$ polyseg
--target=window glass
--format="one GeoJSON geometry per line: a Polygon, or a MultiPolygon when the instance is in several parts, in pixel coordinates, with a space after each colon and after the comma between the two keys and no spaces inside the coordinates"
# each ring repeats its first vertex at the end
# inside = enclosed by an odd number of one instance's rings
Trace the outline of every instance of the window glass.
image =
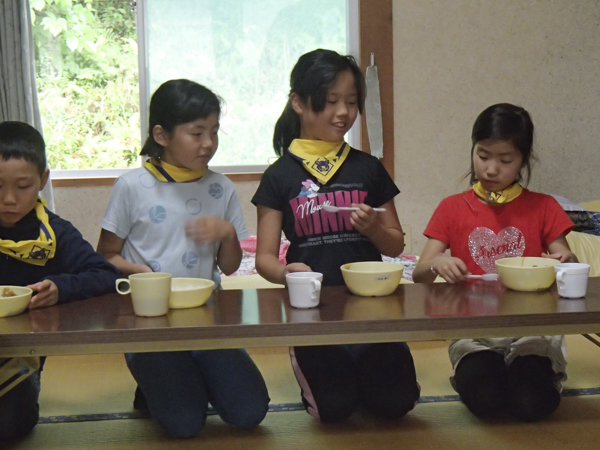
{"type": "Polygon", "coordinates": [[[38,96],[47,150],[48,164],[51,169],[124,168],[139,165],[140,131],[138,68],[135,17],[128,2],[121,0],[30,0],[36,61],[38,96]]]}
{"type": "Polygon", "coordinates": [[[147,91],[149,95],[164,81],[175,78],[188,78],[205,85],[224,98],[225,106],[222,116],[219,149],[211,163],[218,166],[237,165],[266,165],[274,155],[271,142],[274,125],[285,105],[289,89],[289,73],[300,55],[315,48],[328,48],[347,54],[346,22],[347,0],[145,0],[146,20],[148,82],[147,91]]]}

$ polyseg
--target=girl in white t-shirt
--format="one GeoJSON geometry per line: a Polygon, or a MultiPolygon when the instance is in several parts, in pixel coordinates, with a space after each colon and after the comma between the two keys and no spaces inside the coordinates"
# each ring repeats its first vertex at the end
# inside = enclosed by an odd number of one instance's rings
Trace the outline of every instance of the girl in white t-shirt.
{"type": "MultiPolygon", "coordinates": [[[[98,250],[126,276],[135,273],[157,271],[167,272],[176,277],[195,277],[212,279],[219,285],[219,269],[227,275],[237,271],[243,254],[238,239],[248,237],[238,197],[229,179],[210,170],[207,165],[217,150],[221,101],[212,91],[192,81],[182,79],[166,81],[153,95],[150,104],[149,135],[140,154],[151,157],[142,167],[127,173],[116,181],[103,221],[98,250]]],[[[266,415],[269,399],[267,389],[261,374],[244,349],[139,353],[126,354],[126,362],[138,384],[134,408],[146,408],[171,437],[191,437],[204,427],[209,402],[224,421],[242,428],[252,428],[258,425],[266,415]]]]}

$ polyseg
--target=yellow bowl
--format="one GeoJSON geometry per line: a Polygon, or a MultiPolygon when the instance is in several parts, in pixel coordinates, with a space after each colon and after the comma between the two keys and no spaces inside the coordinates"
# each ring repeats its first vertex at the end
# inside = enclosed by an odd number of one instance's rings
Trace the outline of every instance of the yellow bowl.
{"type": "Polygon", "coordinates": [[[6,317],[20,314],[25,311],[32,296],[33,291],[29,288],[20,286],[0,286],[0,317],[6,317]],[[6,288],[17,295],[4,298],[3,293],[6,288]]]}
{"type": "Polygon", "coordinates": [[[196,307],[205,304],[212,294],[214,283],[212,280],[197,278],[173,278],[171,282],[171,291],[169,301],[169,307],[175,309],[196,307]]]}
{"type": "Polygon", "coordinates": [[[549,258],[533,257],[513,257],[511,258],[505,258],[495,261],[496,268],[501,280],[508,288],[519,291],[537,291],[547,289],[555,282],[555,273],[554,266],[561,261],[549,258]]]}
{"type": "Polygon", "coordinates": [[[403,265],[395,263],[383,262],[362,262],[348,263],[341,266],[342,275],[346,284],[350,291],[356,295],[363,296],[382,296],[389,295],[395,291],[399,284],[403,273],[403,265]]]}

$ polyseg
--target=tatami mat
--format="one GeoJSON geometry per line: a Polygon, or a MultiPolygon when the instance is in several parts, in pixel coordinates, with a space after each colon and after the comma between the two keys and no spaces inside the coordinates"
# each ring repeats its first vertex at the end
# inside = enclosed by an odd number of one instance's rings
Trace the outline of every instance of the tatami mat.
{"type": "MultiPolygon", "coordinates": [[[[600,431],[595,431],[600,417],[600,394],[564,398],[559,410],[548,420],[535,424],[517,423],[508,419],[485,424],[472,416],[458,400],[420,404],[403,420],[396,422],[382,422],[358,413],[348,423],[326,427],[302,411],[270,413],[259,429],[244,433],[226,425],[216,416],[210,417],[206,429],[194,439],[183,441],[166,439],[153,421],[148,419],[105,420],[68,423],[69,417],[90,414],[113,415],[117,413],[131,413],[135,383],[126,367],[123,355],[92,355],[85,356],[49,357],[42,377],[41,414],[44,418],[57,417],[64,423],[40,423],[28,438],[18,443],[7,444],[9,449],[114,449],[197,448],[249,449],[324,448],[398,448],[419,446],[420,450],[463,448],[546,448],[596,449],[600,440],[600,431]]],[[[415,361],[423,398],[428,400],[456,398],[448,380],[451,370],[447,354],[447,343],[442,341],[410,343],[415,361]]],[[[265,377],[273,405],[299,404],[299,389],[291,369],[287,348],[251,349],[251,354],[265,377]]],[[[569,389],[596,388],[600,387],[600,349],[580,336],[569,336],[567,340],[569,356],[569,379],[564,386],[569,389]]]]}

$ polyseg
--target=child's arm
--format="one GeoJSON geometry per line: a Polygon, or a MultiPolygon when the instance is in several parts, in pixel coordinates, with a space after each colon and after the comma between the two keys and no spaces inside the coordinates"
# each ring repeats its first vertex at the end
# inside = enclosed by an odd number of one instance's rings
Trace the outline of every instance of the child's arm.
{"type": "Polygon", "coordinates": [[[464,281],[468,271],[466,264],[459,258],[443,254],[447,248],[447,244],[437,239],[429,238],[418,262],[413,272],[412,277],[414,282],[433,283],[438,274],[450,283],[455,283],[464,281]]]}
{"type": "MultiPolygon", "coordinates": [[[[50,306],[57,303],[65,303],[115,292],[115,282],[119,275],[117,269],[109,263],[84,240],[80,232],[69,223],[57,238],[57,247],[54,264],[57,268],[57,274],[48,276],[43,280],[30,286],[36,293],[30,301],[29,308],[33,309],[50,306]]],[[[56,226],[55,231],[60,229],[56,226]]]]}
{"type": "Polygon", "coordinates": [[[30,301],[27,309],[37,309],[52,306],[58,303],[59,297],[58,289],[55,283],[48,279],[43,280],[43,281],[27,286],[35,292],[30,301]]]}
{"type": "Polygon", "coordinates": [[[205,217],[190,221],[185,225],[186,236],[190,237],[196,244],[203,244],[215,242],[219,242],[220,246],[217,256],[217,263],[222,272],[226,275],[230,275],[238,269],[242,259],[242,252],[235,228],[231,223],[226,220],[215,217],[205,217]]]}
{"type": "Polygon", "coordinates": [[[373,208],[365,204],[352,204],[361,208],[351,214],[350,220],[354,228],[369,239],[381,254],[392,257],[395,257],[401,254],[404,248],[404,235],[397,214],[393,199],[381,206],[386,210],[382,212],[374,212],[373,208]]]}
{"type": "Polygon", "coordinates": [[[117,235],[102,228],[98,244],[97,250],[104,258],[118,269],[122,276],[127,276],[135,273],[152,272],[152,270],[149,266],[145,265],[136,264],[126,261],[121,255],[124,239],[119,238],[117,235]]]}
{"type": "Polygon", "coordinates": [[[567,241],[565,235],[561,235],[548,246],[548,253],[542,253],[542,257],[557,259],[561,262],[578,262],[576,255],[571,251],[567,241]]]}
{"type": "Polygon", "coordinates": [[[282,224],[283,216],[282,212],[262,205],[257,205],[257,215],[258,219],[257,232],[257,242],[256,265],[257,272],[264,278],[273,283],[286,285],[285,274],[293,272],[302,272],[311,271],[310,267],[302,263],[292,263],[284,266],[279,260],[279,250],[281,242],[282,224]]]}

